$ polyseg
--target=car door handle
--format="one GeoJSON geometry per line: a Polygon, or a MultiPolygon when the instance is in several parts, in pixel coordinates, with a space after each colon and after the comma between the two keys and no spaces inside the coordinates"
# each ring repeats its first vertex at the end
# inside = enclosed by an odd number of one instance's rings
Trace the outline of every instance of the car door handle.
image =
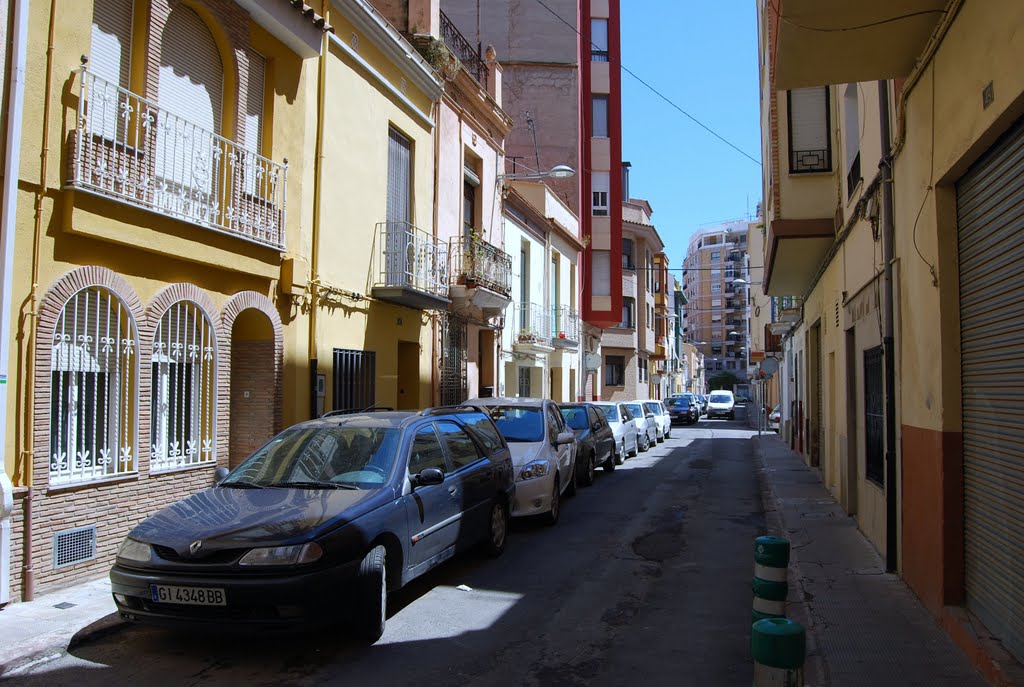
{"type": "Polygon", "coordinates": [[[457,487],[451,485],[448,489],[449,494],[454,497],[457,493],[457,487]]]}

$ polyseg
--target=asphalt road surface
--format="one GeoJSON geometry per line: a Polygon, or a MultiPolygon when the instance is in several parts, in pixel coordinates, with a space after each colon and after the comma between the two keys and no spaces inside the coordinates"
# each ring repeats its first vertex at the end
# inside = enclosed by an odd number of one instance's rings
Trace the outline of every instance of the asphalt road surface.
{"type": "Polygon", "coordinates": [[[375,646],[364,646],[328,629],[269,636],[171,631],[132,625],[86,642],[69,653],[4,681],[24,685],[327,685],[493,686],[498,685],[673,685],[749,686],[752,680],[749,641],[753,539],[765,530],[748,429],[742,421],[703,421],[692,427],[675,427],[673,438],[630,460],[610,474],[599,471],[596,483],[566,502],[557,526],[515,520],[504,556],[493,561],[470,554],[457,558],[391,596],[387,631],[375,646]]]}

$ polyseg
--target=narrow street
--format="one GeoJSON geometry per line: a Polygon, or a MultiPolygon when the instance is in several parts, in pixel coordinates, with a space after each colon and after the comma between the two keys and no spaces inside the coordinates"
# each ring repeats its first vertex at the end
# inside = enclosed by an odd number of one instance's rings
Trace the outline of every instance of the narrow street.
{"type": "Polygon", "coordinates": [[[553,529],[534,522],[516,522],[506,553],[496,561],[465,555],[392,595],[386,635],[369,648],[323,630],[274,637],[178,632],[133,626],[106,635],[9,679],[23,685],[193,684],[570,685],[750,685],[752,670],[748,650],[751,602],[752,540],[765,529],[749,436],[741,415],[737,421],[701,421],[697,426],[673,428],[673,438],[628,461],[611,474],[599,471],[597,482],[566,503],[560,522],[553,529]]]}

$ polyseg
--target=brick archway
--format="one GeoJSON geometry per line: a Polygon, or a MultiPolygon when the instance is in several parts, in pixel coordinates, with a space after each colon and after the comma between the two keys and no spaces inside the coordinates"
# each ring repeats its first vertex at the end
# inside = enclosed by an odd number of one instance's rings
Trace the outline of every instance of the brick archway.
{"type": "Polygon", "coordinates": [[[270,299],[254,290],[234,294],[222,308],[221,320],[226,344],[222,358],[230,364],[222,366],[226,377],[221,387],[218,400],[229,413],[223,435],[229,438],[226,450],[231,465],[281,429],[283,422],[283,326],[278,312],[270,299]],[[247,311],[255,311],[266,318],[270,336],[251,339],[236,338],[235,323],[247,311]],[[266,428],[268,421],[271,426],[269,433],[266,428]]]}
{"type": "MultiPolygon", "coordinates": [[[[51,371],[53,351],[53,341],[58,321],[65,306],[78,292],[91,287],[100,287],[107,290],[119,300],[129,313],[136,353],[138,349],[139,330],[146,318],[141,300],[129,282],[120,275],[104,267],[90,265],[77,268],[68,272],[52,284],[40,301],[38,308],[38,320],[35,345],[34,384],[35,408],[51,408],[51,371]]],[[[33,423],[33,484],[48,484],[50,431],[49,414],[42,417],[36,416],[33,423]]],[[[139,380],[138,355],[134,355],[134,368],[131,373],[139,380]]],[[[132,448],[138,456],[138,436],[137,432],[132,442],[132,448]]]]}

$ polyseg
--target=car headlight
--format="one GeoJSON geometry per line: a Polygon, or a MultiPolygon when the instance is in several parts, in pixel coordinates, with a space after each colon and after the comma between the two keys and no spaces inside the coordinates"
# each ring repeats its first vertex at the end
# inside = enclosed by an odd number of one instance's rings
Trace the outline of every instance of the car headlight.
{"type": "Polygon", "coordinates": [[[152,554],[152,547],[148,544],[127,537],[120,546],[117,552],[116,557],[123,560],[137,562],[147,562],[151,560],[152,554]]]}
{"type": "Polygon", "coordinates": [[[241,558],[238,564],[242,566],[272,566],[308,564],[319,560],[323,554],[323,548],[314,541],[306,544],[252,549],[241,558]]]}
{"type": "Polygon", "coordinates": [[[545,476],[550,472],[550,465],[548,461],[544,460],[536,460],[529,463],[522,468],[518,476],[519,481],[524,481],[545,476]]]}

